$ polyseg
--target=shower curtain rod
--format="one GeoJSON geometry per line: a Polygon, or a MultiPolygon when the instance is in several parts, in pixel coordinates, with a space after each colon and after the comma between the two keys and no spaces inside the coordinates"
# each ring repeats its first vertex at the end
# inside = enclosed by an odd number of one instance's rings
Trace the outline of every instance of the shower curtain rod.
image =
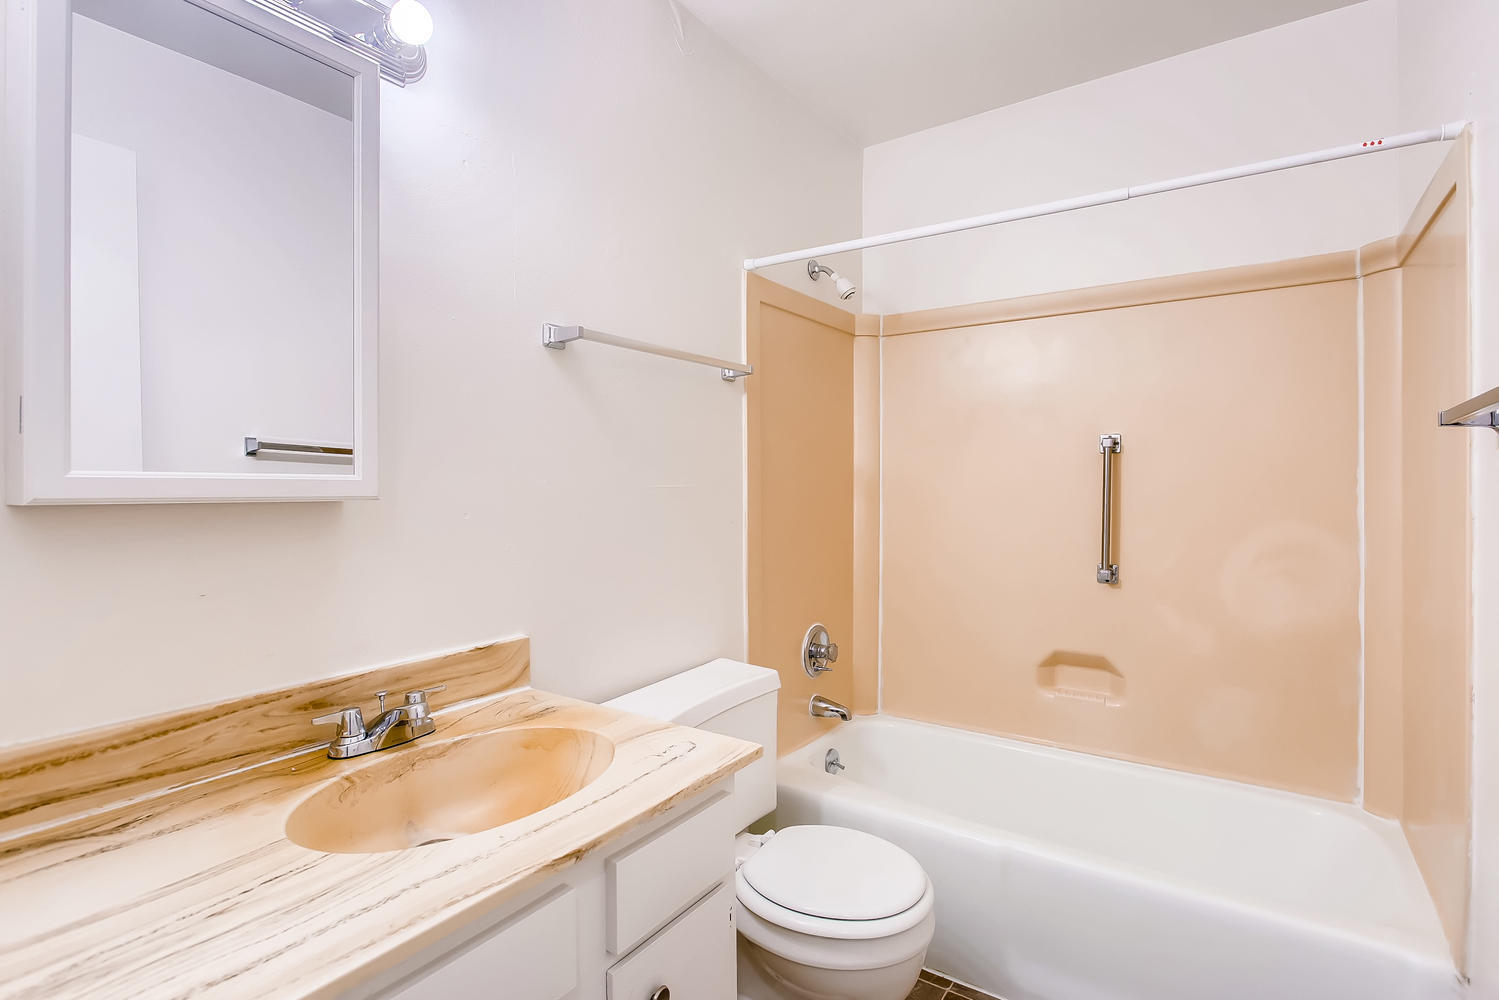
{"type": "Polygon", "coordinates": [[[1458,138],[1467,126],[1468,121],[1455,121],[1437,128],[1413,132],[1152,183],[945,222],[746,260],[743,266],[746,271],[838,253],[866,249],[1099,206],[1172,191],[1427,143],[1448,141],[1458,138]]]}

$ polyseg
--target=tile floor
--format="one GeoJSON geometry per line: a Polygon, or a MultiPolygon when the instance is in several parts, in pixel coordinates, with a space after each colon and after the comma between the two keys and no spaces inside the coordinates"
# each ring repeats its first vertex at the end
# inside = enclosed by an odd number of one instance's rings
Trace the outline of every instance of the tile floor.
{"type": "Polygon", "coordinates": [[[922,970],[917,984],[908,996],[907,1000],[1000,1000],[991,995],[965,985],[955,983],[949,979],[928,970],[922,970]]]}

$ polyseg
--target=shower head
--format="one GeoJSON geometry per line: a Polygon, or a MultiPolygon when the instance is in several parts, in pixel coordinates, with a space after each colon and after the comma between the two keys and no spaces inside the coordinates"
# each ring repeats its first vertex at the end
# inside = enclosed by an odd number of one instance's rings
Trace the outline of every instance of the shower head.
{"type": "Polygon", "coordinates": [[[817,281],[824,274],[833,279],[836,293],[840,300],[846,300],[852,297],[857,290],[853,282],[839,274],[831,268],[820,264],[815,260],[809,260],[807,268],[809,276],[813,281],[817,281]]]}

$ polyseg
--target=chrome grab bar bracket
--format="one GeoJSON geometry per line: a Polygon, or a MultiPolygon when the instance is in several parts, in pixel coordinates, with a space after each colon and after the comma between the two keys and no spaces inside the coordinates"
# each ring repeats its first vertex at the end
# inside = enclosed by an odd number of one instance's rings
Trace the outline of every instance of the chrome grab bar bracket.
{"type": "Polygon", "coordinates": [[[1438,424],[1444,427],[1479,427],[1499,430],[1499,388],[1494,388],[1453,407],[1439,412],[1438,424]]]}
{"type": "Polygon", "coordinates": [[[1119,584],[1119,565],[1111,561],[1112,538],[1113,456],[1122,451],[1122,434],[1102,434],[1099,440],[1099,450],[1103,457],[1102,482],[1102,512],[1100,558],[1097,568],[1096,579],[1099,584],[1114,585],[1119,584]]]}

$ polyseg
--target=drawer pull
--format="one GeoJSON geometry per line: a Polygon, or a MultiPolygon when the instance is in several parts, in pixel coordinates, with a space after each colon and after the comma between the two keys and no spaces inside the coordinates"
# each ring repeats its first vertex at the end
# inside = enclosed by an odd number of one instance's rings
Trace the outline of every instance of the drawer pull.
{"type": "Polygon", "coordinates": [[[670,1000],[670,991],[667,986],[663,985],[652,993],[650,1000],[670,1000]]]}

